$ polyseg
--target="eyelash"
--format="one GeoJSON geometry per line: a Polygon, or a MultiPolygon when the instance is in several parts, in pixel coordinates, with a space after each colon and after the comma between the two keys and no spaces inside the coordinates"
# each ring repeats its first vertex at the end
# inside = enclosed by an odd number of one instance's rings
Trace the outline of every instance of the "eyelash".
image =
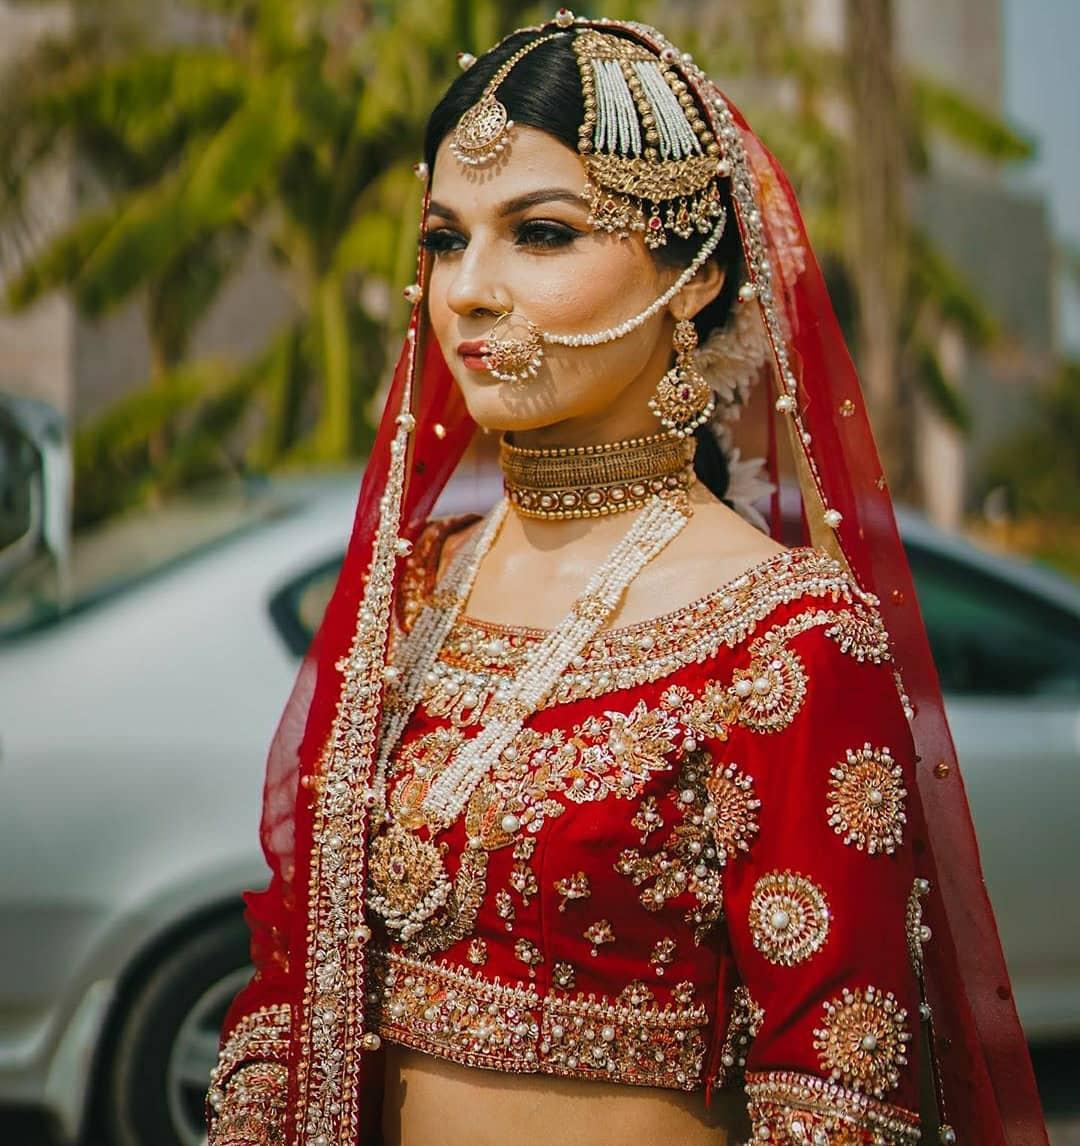
{"type": "MultiPolygon", "coordinates": [[[[522,245],[542,249],[552,249],[568,245],[579,237],[577,232],[563,225],[547,222],[531,221],[523,224],[516,231],[517,240],[522,245]],[[535,236],[527,241],[522,238],[528,235],[535,236]],[[546,236],[542,238],[534,237],[542,233],[546,236]]],[[[447,228],[439,228],[425,235],[422,242],[424,248],[438,255],[460,250],[463,248],[450,245],[453,236],[460,237],[459,233],[447,228]]]]}

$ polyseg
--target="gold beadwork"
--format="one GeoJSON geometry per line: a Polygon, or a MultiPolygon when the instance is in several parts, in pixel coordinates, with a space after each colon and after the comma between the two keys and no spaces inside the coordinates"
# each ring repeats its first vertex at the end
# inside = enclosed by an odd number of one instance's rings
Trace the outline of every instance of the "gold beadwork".
{"type": "Polygon", "coordinates": [[[907,1064],[906,1045],[911,1037],[905,1027],[907,1012],[890,992],[884,992],[871,985],[863,989],[844,989],[841,996],[824,1004],[825,1017],[822,1027],[815,1030],[814,1045],[822,1067],[833,1081],[880,1098],[900,1084],[899,1068],[907,1064]]]}
{"type": "Polygon", "coordinates": [[[687,437],[710,416],[715,406],[715,398],[707,382],[697,370],[693,356],[698,344],[698,336],[693,320],[683,318],[676,322],[673,337],[673,344],[676,354],[675,364],[664,374],[648,404],[661,423],[669,432],[678,437],[687,437]]]}
{"type": "Polygon", "coordinates": [[[907,792],[903,785],[903,772],[886,747],[876,748],[867,742],[859,749],[847,749],[845,760],[830,769],[828,821],[835,833],[843,836],[843,842],[873,855],[878,853],[891,854],[902,841],[906,816],[904,802],[907,792]]]}
{"type": "Polygon", "coordinates": [[[820,888],[805,876],[789,871],[767,873],[756,882],[751,900],[749,924],[754,945],[770,963],[790,967],[808,959],[823,947],[829,932],[830,914],[824,894],[820,888]]]}
{"type": "Polygon", "coordinates": [[[719,864],[723,865],[741,851],[748,851],[752,837],[758,832],[756,813],[761,801],[755,798],[752,777],[740,772],[735,765],[730,763],[711,771],[706,780],[709,802],[703,811],[703,819],[709,825],[719,864]]]}
{"type": "Polygon", "coordinates": [[[515,122],[509,118],[506,107],[496,98],[495,93],[511,70],[523,57],[542,44],[557,37],[556,33],[536,38],[514,53],[498,70],[486,86],[479,100],[463,114],[452,134],[449,148],[457,160],[467,166],[481,166],[497,158],[507,145],[509,133],[515,122]]]}
{"type": "Polygon", "coordinates": [[[508,500],[522,516],[539,519],[562,520],[598,517],[640,508],[655,494],[672,494],[689,489],[693,481],[693,443],[680,441],[662,433],[647,437],[579,447],[529,448],[512,445],[503,436],[500,446],[500,461],[508,500]]]}

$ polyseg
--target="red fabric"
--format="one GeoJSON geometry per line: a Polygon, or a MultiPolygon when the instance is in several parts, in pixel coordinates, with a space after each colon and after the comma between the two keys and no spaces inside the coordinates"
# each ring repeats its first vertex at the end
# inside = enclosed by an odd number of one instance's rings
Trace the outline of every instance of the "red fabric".
{"type": "MultiPolygon", "coordinates": [[[[811,436],[799,482],[812,543],[833,546],[862,587],[877,594],[915,717],[910,726],[917,768],[915,793],[925,812],[925,851],[919,862],[935,886],[925,905],[935,937],[927,949],[928,992],[936,1014],[948,1117],[963,1144],[1029,1146],[1047,1142],[1035,1086],[981,872],[968,808],[919,609],[857,381],[787,178],[736,114],[772,256],[776,303],[787,332],[786,349],[799,382],[798,399],[805,429],[811,436]],[[823,504],[844,514],[835,535],[819,523],[823,504]]],[[[406,341],[388,397],[385,416],[366,472],[345,563],[322,626],[300,672],[270,753],[262,841],[273,876],[268,891],[247,896],[257,976],[235,1001],[226,1022],[226,1038],[244,1016],[267,1003],[289,1001],[295,1009],[290,1075],[304,1052],[297,1035],[299,1015],[311,1015],[304,994],[309,951],[308,890],[314,799],[297,779],[315,774],[335,717],[341,685],[340,660],[349,647],[361,602],[388,468],[389,444],[409,385],[417,426],[403,511],[404,534],[415,536],[474,431],[437,346],[416,309],[412,321],[416,354],[406,341]]],[[[360,1106],[367,1117],[378,1108],[369,1089],[378,1073],[378,1055],[362,1055],[360,1106]]],[[[719,92],[693,74],[689,81],[707,108],[719,92]]],[[[659,48],[663,40],[636,24],[623,30],[659,48]]],[[[771,532],[779,537],[778,500],[773,499],[771,532]]],[[[789,429],[767,403],[766,410],[784,436],[789,429]]],[[[301,1141],[297,1124],[290,1120],[287,1141],[301,1141]]],[[[427,270],[419,259],[417,281],[424,285],[427,270]]],[[[289,1102],[293,1121],[298,1115],[295,1093],[289,1102]]],[[[747,221],[737,213],[745,239],[747,221]]]]}

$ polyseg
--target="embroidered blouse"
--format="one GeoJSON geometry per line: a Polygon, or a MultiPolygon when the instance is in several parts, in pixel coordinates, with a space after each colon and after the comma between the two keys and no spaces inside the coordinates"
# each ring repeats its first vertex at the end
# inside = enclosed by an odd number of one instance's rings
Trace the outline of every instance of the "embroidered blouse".
{"type": "MultiPolygon", "coordinates": [[[[381,1037],[468,1066],[695,1091],[744,1086],[756,1136],[773,1143],[908,1144],[918,1142],[918,1049],[922,927],[915,841],[904,798],[913,782],[914,753],[901,683],[873,595],[862,591],[824,549],[799,547],[776,554],[693,604],[645,622],[601,632],[582,652],[453,825],[434,834],[418,812],[425,793],[464,738],[476,734],[495,689],[512,675],[543,631],[458,617],[393,758],[387,783],[391,821],[371,840],[369,900],[384,916],[407,915],[426,894],[437,908],[415,933],[389,932],[372,912],[375,956],[371,1024],[381,1037]]],[[[398,604],[399,635],[408,630],[431,593],[443,545],[472,518],[429,523],[413,553],[398,604]]],[[[229,1060],[241,1077],[260,1056],[241,1053],[229,1060]]],[[[267,1085],[265,1072],[246,1079],[247,1087],[267,1085]]]]}

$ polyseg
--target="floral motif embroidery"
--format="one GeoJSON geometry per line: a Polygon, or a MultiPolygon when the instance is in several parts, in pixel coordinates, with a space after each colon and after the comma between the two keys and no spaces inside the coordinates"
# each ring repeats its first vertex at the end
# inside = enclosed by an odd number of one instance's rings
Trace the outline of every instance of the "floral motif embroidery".
{"type": "Polygon", "coordinates": [[[801,658],[788,648],[774,648],[764,655],[754,657],[749,666],[734,673],[733,690],[741,702],[738,709],[738,720],[742,724],[758,732],[775,732],[787,727],[798,713],[806,693],[807,679],[801,658]]]}
{"type": "Polygon", "coordinates": [[[486,942],[480,938],[474,937],[469,944],[466,957],[471,964],[479,966],[483,965],[486,961],[488,957],[488,950],[486,942]]]}
{"type": "Polygon", "coordinates": [[[725,1087],[736,1084],[741,1079],[750,1045],[760,1029],[764,1019],[764,1011],[754,1000],[745,985],[738,985],[733,992],[731,1013],[721,1051],[720,1063],[715,1080],[716,1087],[725,1087]]]}
{"type": "Polygon", "coordinates": [[[596,956],[600,945],[611,943],[615,940],[614,928],[608,920],[602,919],[589,925],[583,932],[583,936],[591,945],[591,955],[596,956]]]}
{"type": "Polygon", "coordinates": [[[745,1088],[755,1138],[782,1146],[823,1143],[847,1146],[918,1146],[921,1136],[918,1114],[813,1076],[790,1072],[747,1073],[745,1088]]]}
{"type": "Polygon", "coordinates": [[[495,900],[496,912],[498,916],[506,922],[506,930],[511,931],[513,926],[513,922],[515,917],[515,908],[509,892],[505,890],[501,890],[496,893],[495,900]]]}
{"type": "Polygon", "coordinates": [[[911,1037],[905,1027],[907,1013],[890,992],[883,992],[872,985],[862,989],[844,989],[841,996],[825,1003],[823,1026],[815,1030],[814,1047],[818,1054],[822,1069],[833,1081],[880,1098],[900,1084],[899,1068],[907,1064],[906,1045],[911,1037]]]}
{"type": "Polygon", "coordinates": [[[767,873],[756,882],[751,898],[749,923],[754,945],[770,963],[791,967],[808,959],[824,946],[829,930],[830,914],[823,891],[806,877],[789,871],[767,873]]]}
{"type": "Polygon", "coordinates": [[[534,974],[533,967],[544,961],[542,953],[535,943],[520,937],[515,943],[514,952],[516,957],[528,966],[530,975],[534,974]]]}
{"type": "Polygon", "coordinates": [[[243,1066],[233,1075],[224,1092],[212,1091],[209,1099],[212,1113],[208,1142],[210,1146],[226,1146],[230,1143],[241,1142],[269,1146],[283,1146],[287,1100],[287,1068],[283,1063],[259,1062],[243,1066]]]}
{"type": "Polygon", "coordinates": [[[291,1017],[291,1008],[287,1003],[259,1008],[243,1016],[233,1029],[226,1041],[211,1074],[209,1100],[212,1110],[224,1097],[223,1088],[235,1070],[246,1061],[285,1061],[287,1057],[291,1017]]]}
{"type": "Polygon", "coordinates": [[[703,810],[703,818],[709,826],[718,861],[722,866],[739,852],[748,851],[752,837],[759,831],[756,814],[761,802],[755,798],[752,777],[740,772],[734,764],[729,763],[711,771],[705,781],[709,802],[703,810]]]}
{"type": "Polygon", "coordinates": [[[552,982],[558,988],[569,991],[574,989],[576,981],[574,968],[570,963],[563,961],[555,963],[552,969],[552,982]]]}
{"type": "Polygon", "coordinates": [[[923,911],[921,899],[929,893],[930,889],[929,881],[923,878],[916,878],[907,901],[906,916],[906,933],[908,952],[912,967],[917,976],[922,977],[924,960],[923,945],[931,939],[931,929],[923,923],[923,911]]]}
{"type": "Polygon", "coordinates": [[[663,937],[654,944],[650,957],[650,963],[655,967],[657,975],[663,975],[665,966],[669,965],[673,962],[677,945],[675,940],[670,937],[663,937]]]}
{"type": "Polygon", "coordinates": [[[587,875],[583,871],[579,871],[573,875],[554,881],[554,888],[561,898],[558,910],[565,913],[568,901],[586,898],[590,895],[590,884],[587,875]]]}
{"type": "Polygon", "coordinates": [[[856,604],[852,609],[838,613],[833,624],[825,629],[825,635],[835,640],[842,652],[854,657],[860,662],[868,660],[876,664],[891,660],[889,635],[879,613],[856,604]]]}
{"type": "Polygon", "coordinates": [[[902,841],[906,817],[904,802],[907,792],[903,785],[903,769],[896,763],[887,747],[875,748],[867,741],[861,749],[847,749],[845,761],[837,764],[830,770],[828,820],[835,833],[843,836],[843,842],[873,855],[880,852],[891,855],[902,841]]]}
{"type": "MultiPolygon", "coordinates": [[[[613,1003],[590,996],[569,998],[551,997],[545,1007],[540,1055],[546,1072],[577,1077],[596,1077],[619,1082],[693,1090],[699,1087],[706,1044],[701,1030],[707,1022],[705,1007],[683,1004],[660,1006],[651,990],[638,980],[629,984],[613,1003]]],[[[693,991],[691,984],[683,984],[682,998],[693,991]]]]}
{"type": "Polygon", "coordinates": [[[688,891],[697,902],[685,915],[686,921],[695,927],[694,938],[698,945],[719,918],[722,910],[722,890],[719,869],[723,862],[714,846],[707,817],[711,806],[707,789],[707,781],[711,764],[711,755],[703,750],[690,753],[670,797],[682,815],[682,821],[670,832],[663,849],[645,856],[637,849],[625,849],[615,862],[615,871],[631,879],[636,887],[646,884],[639,897],[644,907],[653,912],[661,910],[667,901],[688,891]]]}
{"type": "Polygon", "coordinates": [[[509,878],[510,886],[521,895],[524,906],[528,906],[531,897],[537,895],[539,888],[535,874],[525,861],[517,860],[513,865],[509,878]]]}
{"type": "Polygon", "coordinates": [[[664,821],[660,813],[658,802],[655,796],[649,795],[644,798],[639,806],[638,811],[631,820],[631,825],[642,833],[640,843],[644,846],[650,834],[661,829],[664,825],[664,821]]]}

